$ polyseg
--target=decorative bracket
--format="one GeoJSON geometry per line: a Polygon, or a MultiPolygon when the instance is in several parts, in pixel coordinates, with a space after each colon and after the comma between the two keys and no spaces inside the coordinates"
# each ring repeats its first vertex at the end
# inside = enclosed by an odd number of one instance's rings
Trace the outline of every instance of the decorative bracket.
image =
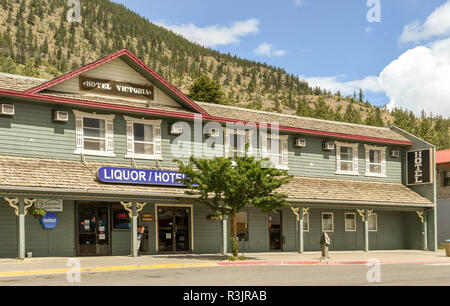
{"type": "Polygon", "coordinates": [[[309,214],[310,207],[309,209],[309,207],[307,208],[303,208],[303,214],[304,216],[309,214]]]}
{"type": "Polygon", "coordinates": [[[424,222],[424,218],[423,214],[424,216],[424,211],[416,211],[416,212],[418,215],[419,219],[420,219],[422,224],[424,224],[425,220],[424,222]]]}
{"type": "Polygon", "coordinates": [[[366,211],[368,212],[368,218],[372,215],[374,210],[373,209],[371,210],[366,211]]]}
{"type": "MultiPolygon", "coordinates": [[[[133,212],[132,208],[133,204],[132,202],[120,202],[120,203],[129,214],[130,218],[134,217],[133,216],[133,212]]],[[[147,204],[147,202],[145,202],[141,203],[137,202],[137,208],[136,212],[138,216],[141,211],[142,211],[147,204]]]]}
{"type": "Polygon", "coordinates": [[[295,207],[290,207],[292,211],[296,217],[298,223],[300,220],[300,216],[299,212],[300,208],[299,207],[293,208],[295,207]]]}
{"type": "Polygon", "coordinates": [[[357,210],[357,211],[361,217],[362,218],[362,222],[365,222],[365,217],[364,212],[366,211],[358,209],[357,210]]]}
{"type": "Polygon", "coordinates": [[[37,201],[37,199],[24,199],[25,206],[24,207],[24,215],[26,216],[28,212],[28,208],[29,208],[34,205],[37,201]]]}
{"type": "Polygon", "coordinates": [[[139,214],[144,208],[147,204],[147,202],[139,203],[138,201],[137,206],[137,210],[136,212],[138,216],[139,214]]]}
{"type": "Polygon", "coordinates": [[[19,216],[19,206],[17,205],[19,202],[19,198],[9,199],[11,198],[4,198],[9,204],[11,207],[15,209],[15,215],[18,216],[19,216]]]}
{"type": "Polygon", "coordinates": [[[129,217],[131,218],[133,217],[132,210],[132,204],[134,203],[130,202],[120,202],[120,203],[124,208],[125,210],[129,212],[129,217]]]}

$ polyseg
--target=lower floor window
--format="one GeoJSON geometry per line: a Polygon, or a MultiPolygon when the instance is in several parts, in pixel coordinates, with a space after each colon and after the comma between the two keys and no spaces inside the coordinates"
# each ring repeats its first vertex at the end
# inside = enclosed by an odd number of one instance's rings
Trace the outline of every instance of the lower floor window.
{"type": "Polygon", "coordinates": [[[377,214],[371,214],[368,219],[369,231],[376,232],[378,230],[377,223],[377,214]]]}
{"type": "Polygon", "coordinates": [[[322,213],[322,231],[327,232],[333,232],[334,230],[334,218],[333,213],[322,213]]]}
{"type": "Polygon", "coordinates": [[[354,213],[346,213],[345,216],[345,230],[348,231],[356,231],[356,214],[354,213]]]}
{"type": "Polygon", "coordinates": [[[237,235],[238,240],[241,241],[247,241],[249,240],[248,229],[248,212],[238,212],[235,217],[233,216],[230,217],[231,228],[231,232],[233,235],[235,227],[235,221],[236,221],[237,235]]]}
{"type": "Polygon", "coordinates": [[[112,206],[112,219],[113,229],[131,229],[131,220],[128,213],[124,208],[122,205],[118,204],[112,206]]]}

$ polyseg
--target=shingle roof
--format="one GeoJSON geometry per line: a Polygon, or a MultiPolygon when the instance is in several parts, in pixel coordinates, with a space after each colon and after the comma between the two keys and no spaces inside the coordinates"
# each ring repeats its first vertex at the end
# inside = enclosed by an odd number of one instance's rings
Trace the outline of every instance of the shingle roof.
{"type": "Polygon", "coordinates": [[[219,105],[210,103],[196,102],[210,115],[212,116],[237,120],[254,122],[277,123],[282,126],[311,130],[362,136],[403,141],[410,141],[409,139],[389,128],[377,127],[324,120],[267,112],[236,107],[219,105]]]}
{"type": "MultiPolygon", "coordinates": [[[[196,102],[209,116],[249,122],[266,123],[277,123],[281,126],[319,132],[338,133],[343,135],[367,137],[383,140],[390,140],[404,142],[411,142],[408,138],[396,132],[389,128],[376,127],[316,119],[254,110],[236,107],[219,105],[210,103],[196,102]]],[[[18,91],[25,91],[47,82],[46,80],[13,75],[0,73],[0,89],[6,89],[18,91]]],[[[42,92],[41,94],[55,97],[75,99],[82,101],[88,101],[136,107],[142,107],[142,104],[138,104],[121,99],[93,97],[91,96],[87,97],[82,95],[58,93],[42,92]]],[[[176,108],[172,109],[166,106],[158,107],[152,105],[152,109],[169,110],[191,114],[194,113],[186,109],[176,108]]]]}
{"type": "MultiPolygon", "coordinates": [[[[106,166],[115,167],[131,167],[127,165],[109,164],[88,162],[87,167],[80,161],[10,156],[0,156],[0,186],[19,187],[30,187],[51,188],[56,192],[60,189],[90,190],[106,194],[112,191],[123,191],[131,195],[142,192],[164,194],[179,194],[181,198],[186,190],[182,188],[158,186],[148,186],[117,184],[102,184],[96,178],[95,172],[98,168],[106,166]]],[[[314,200],[335,201],[365,201],[383,204],[401,203],[413,206],[432,206],[433,203],[401,184],[383,183],[314,178],[294,177],[290,183],[282,187],[279,191],[288,194],[290,199],[314,200]]],[[[139,167],[145,169],[155,169],[155,167],[139,167]]]]}
{"type": "Polygon", "coordinates": [[[24,92],[25,91],[42,84],[48,80],[28,77],[10,74],[0,73],[0,89],[4,89],[24,92]]]}

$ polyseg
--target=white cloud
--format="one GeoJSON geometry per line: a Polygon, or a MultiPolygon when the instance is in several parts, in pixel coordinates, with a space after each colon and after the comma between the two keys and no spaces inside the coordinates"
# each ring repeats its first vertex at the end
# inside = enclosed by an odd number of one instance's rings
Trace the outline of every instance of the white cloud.
{"type": "Polygon", "coordinates": [[[413,42],[418,42],[430,39],[430,38],[438,36],[446,35],[450,34],[450,1],[448,1],[444,4],[433,11],[431,15],[427,17],[426,21],[422,25],[419,20],[417,20],[411,23],[404,26],[403,32],[400,39],[402,43],[413,42]]]}
{"type": "Polygon", "coordinates": [[[351,95],[355,92],[359,92],[360,87],[364,92],[382,93],[383,90],[379,81],[378,77],[374,76],[370,76],[363,79],[362,80],[344,81],[343,80],[345,76],[341,75],[340,76],[324,77],[308,77],[300,76],[308,82],[311,87],[315,87],[317,86],[323,89],[330,90],[334,93],[340,91],[342,95],[351,95]]]}
{"type": "Polygon", "coordinates": [[[382,86],[390,100],[389,108],[396,106],[406,108],[413,111],[418,116],[423,108],[428,113],[439,114],[450,118],[450,38],[432,43],[426,46],[420,46],[409,50],[387,66],[380,75],[380,81],[382,86]]]}
{"type": "Polygon", "coordinates": [[[224,26],[214,25],[203,27],[199,27],[191,23],[182,25],[169,25],[164,22],[158,22],[157,24],[181,35],[191,41],[206,47],[214,47],[220,45],[227,45],[241,42],[239,38],[259,32],[259,20],[255,19],[250,19],[245,21],[239,21],[235,22],[230,26],[224,26]]]}
{"type": "Polygon", "coordinates": [[[416,115],[420,115],[423,108],[428,113],[450,117],[450,38],[431,43],[425,46],[419,46],[409,50],[404,53],[397,59],[384,68],[379,77],[375,76],[369,76],[361,80],[348,81],[344,81],[344,76],[320,77],[307,77],[301,76],[313,87],[317,86],[334,92],[340,91],[344,95],[351,95],[354,91],[358,92],[360,87],[366,92],[376,93],[385,93],[390,101],[388,108],[400,107],[413,111],[416,115]]]}
{"type": "Polygon", "coordinates": [[[302,0],[295,0],[294,3],[295,1],[295,5],[299,7],[302,6],[304,1],[302,0]]]}
{"type": "Polygon", "coordinates": [[[272,56],[278,56],[278,57],[286,55],[287,52],[284,50],[274,50],[272,44],[269,44],[265,42],[263,42],[253,51],[255,54],[265,56],[271,57],[272,56]]]}

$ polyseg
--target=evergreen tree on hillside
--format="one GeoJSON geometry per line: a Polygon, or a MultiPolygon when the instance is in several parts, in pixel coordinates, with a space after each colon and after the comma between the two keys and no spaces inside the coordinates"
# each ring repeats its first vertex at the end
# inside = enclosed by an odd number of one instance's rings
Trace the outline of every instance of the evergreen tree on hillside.
{"type": "Polygon", "coordinates": [[[210,79],[206,74],[197,79],[194,83],[190,88],[188,97],[196,101],[206,102],[220,104],[226,104],[225,95],[220,84],[216,81],[210,79]]]}

